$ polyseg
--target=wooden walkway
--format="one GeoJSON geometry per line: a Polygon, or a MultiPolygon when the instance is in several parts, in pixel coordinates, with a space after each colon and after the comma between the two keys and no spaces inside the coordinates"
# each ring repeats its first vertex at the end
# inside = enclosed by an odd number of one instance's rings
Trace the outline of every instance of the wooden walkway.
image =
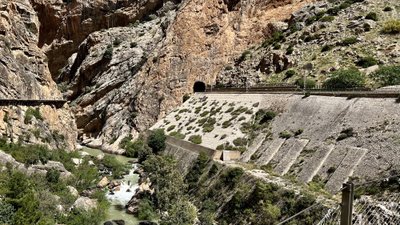
{"type": "Polygon", "coordinates": [[[53,106],[57,108],[62,108],[67,101],[65,100],[55,100],[57,99],[51,100],[43,100],[25,99],[0,99],[0,106],[11,106],[9,105],[18,106],[35,106],[48,105],[53,106]]]}

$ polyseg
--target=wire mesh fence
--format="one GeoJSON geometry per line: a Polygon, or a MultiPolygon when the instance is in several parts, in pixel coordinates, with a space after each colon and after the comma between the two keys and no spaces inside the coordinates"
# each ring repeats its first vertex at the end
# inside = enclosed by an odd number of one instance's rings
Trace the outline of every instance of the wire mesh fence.
{"type": "MultiPolygon", "coordinates": [[[[400,176],[396,175],[389,178],[356,185],[354,185],[350,182],[346,183],[340,191],[342,198],[342,202],[331,206],[319,221],[315,222],[316,225],[396,225],[400,225],[400,176]]],[[[278,224],[288,224],[292,221],[296,221],[296,217],[307,211],[309,209],[305,209],[296,214],[292,217],[278,224]]]]}

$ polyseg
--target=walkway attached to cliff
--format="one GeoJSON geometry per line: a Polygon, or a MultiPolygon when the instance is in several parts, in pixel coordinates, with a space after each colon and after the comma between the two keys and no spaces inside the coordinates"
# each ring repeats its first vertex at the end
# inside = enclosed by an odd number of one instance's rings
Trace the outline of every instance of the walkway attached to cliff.
{"type": "Polygon", "coordinates": [[[37,99],[39,100],[31,99],[0,99],[0,106],[33,106],[48,105],[53,106],[57,108],[62,108],[67,101],[62,99],[37,99]]]}

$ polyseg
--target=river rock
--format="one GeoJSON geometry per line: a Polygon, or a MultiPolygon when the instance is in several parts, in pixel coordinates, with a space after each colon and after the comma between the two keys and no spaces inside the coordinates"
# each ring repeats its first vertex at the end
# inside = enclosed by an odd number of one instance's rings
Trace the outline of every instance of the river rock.
{"type": "Polygon", "coordinates": [[[97,207],[97,200],[88,198],[89,197],[79,197],[74,203],[72,207],[74,208],[81,209],[87,211],[88,211],[97,207]]]}
{"type": "Polygon", "coordinates": [[[106,187],[110,182],[106,176],[104,176],[99,182],[97,185],[97,187],[102,188],[106,187]]]}
{"type": "Polygon", "coordinates": [[[104,154],[100,154],[96,156],[96,159],[101,160],[103,159],[105,155],[104,154]]]}
{"type": "Polygon", "coordinates": [[[149,221],[143,221],[139,222],[139,225],[157,225],[157,223],[149,221]]]}
{"type": "Polygon", "coordinates": [[[125,225],[125,221],[123,220],[114,220],[112,221],[118,225],[125,225]]]}
{"type": "Polygon", "coordinates": [[[68,189],[72,196],[77,197],[79,196],[79,193],[76,188],[71,186],[67,186],[68,189]]]}

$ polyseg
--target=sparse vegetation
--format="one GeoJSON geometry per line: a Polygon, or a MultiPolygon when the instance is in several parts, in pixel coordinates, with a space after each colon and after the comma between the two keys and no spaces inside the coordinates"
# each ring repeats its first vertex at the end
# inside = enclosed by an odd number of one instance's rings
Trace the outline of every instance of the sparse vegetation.
{"type": "Polygon", "coordinates": [[[316,81],[312,79],[308,78],[307,77],[305,81],[304,78],[300,78],[296,80],[295,85],[299,86],[300,88],[304,88],[304,81],[305,83],[306,89],[311,89],[315,87],[316,85],[316,81]]]}
{"type": "Polygon", "coordinates": [[[388,20],[390,21],[386,21],[381,31],[384,34],[392,34],[390,35],[400,34],[400,20],[388,20]]]}
{"type": "Polygon", "coordinates": [[[376,82],[382,86],[396,85],[400,85],[400,65],[395,65],[391,66],[383,66],[381,67],[376,71],[370,75],[376,82]]]}
{"type": "Polygon", "coordinates": [[[189,141],[195,144],[201,144],[202,142],[202,137],[199,135],[193,135],[189,137],[189,141]]]}
{"type": "Polygon", "coordinates": [[[175,129],[176,126],[174,125],[172,125],[167,128],[167,132],[171,131],[171,130],[175,129]]]}
{"type": "Polygon", "coordinates": [[[338,45],[343,46],[349,46],[354,44],[358,42],[357,38],[355,37],[348,37],[350,38],[346,38],[341,41],[338,45]]]}
{"type": "Polygon", "coordinates": [[[293,133],[289,131],[285,130],[281,132],[280,131],[279,136],[280,138],[287,139],[291,138],[293,135],[293,133]]]}
{"type": "Polygon", "coordinates": [[[350,137],[353,137],[355,134],[353,128],[348,128],[343,130],[342,130],[337,139],[337,141],[340,141],[350,137]]]}
{"type": "Polygon", "coordinates": [[[113,47],[112,45],[108,45],[103,55],[103,58],[109,60],[111,60],[113,55],[113,47]]]}
{"type": "Polygon", "coordinates": [[[361,67],[363,68],[367,68],[371,66],[377,65],[378,63],[378,62],[375,58],[371,56],[366,56],[368,57],[363,57],[359,59],[356,63],[356,65],[361,67]]]}
{"type": "Polygon", "coordinates": [[[323,85],[325,88],[332,89],[343,89],[347,88],[364,87],[365,85],[365,78],[364,76],[358,69],[354,68],[349,68],[351,69],[343,69],[336,71],[331,74],[329,79],[324,82],[323,85]]]}
{"type": "Polygon", "coordinates": [[[378,21],[378,17],[376,13],[375,12],[372,12],[368,13],[365,17],[365,19],[373,20],[374,21],[378,21]]]}
{"type": "Polygon", "coordinates": [[[245,138],[237,138],[233,140],[233,144],[238,147],[242,146],[246,146],[248,142],[249,141],[245,138]]]}
{"type": "Polygon", "coordinates": [[[36,118],[38,120],[43,120],[43,118],[40,112],[39,108],[33,108],[29,107],[25,113],[24,123],[27,124],[28,124],[33,120],[31,119],[36,118]]]}
{"type": "Polygon", "coordinates": [[[178,139],[184,139],[186,136],[183,134],[177,131],[173,131],[175,132],[171,132],[169,135],[178,139]]]}

